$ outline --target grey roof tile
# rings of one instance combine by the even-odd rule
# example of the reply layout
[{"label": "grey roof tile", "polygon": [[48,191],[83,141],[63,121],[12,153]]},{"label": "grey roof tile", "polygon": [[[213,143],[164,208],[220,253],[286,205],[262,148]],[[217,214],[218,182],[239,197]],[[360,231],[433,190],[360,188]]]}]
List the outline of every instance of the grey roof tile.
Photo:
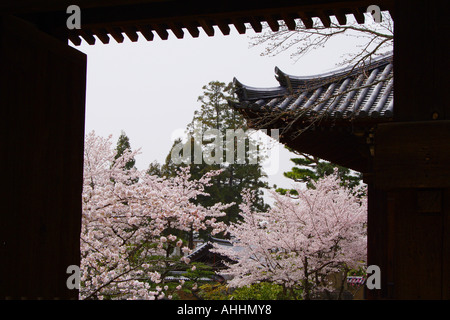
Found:
[{"label": "grey roof tile", "polygon": [[287,112],[301,112],[307,117],[311,117],[321,115],[338,119],[364,119],[371,118],[378,121],[391,119],[393,115],[393,56],[391,52],[381,57],[374,59],[358,68],[350,67],[327,73],[314,76],[295,76],[284,73],[279,68],[275,67],[275,76],[279,83],[279,87],[263,88],[257,88],[245,85],[234,78],[234,83],[239,102],[230,102],[230,105],[239,110],[243,111],[247,109],[256,112],[270,112],[274,113]]}]

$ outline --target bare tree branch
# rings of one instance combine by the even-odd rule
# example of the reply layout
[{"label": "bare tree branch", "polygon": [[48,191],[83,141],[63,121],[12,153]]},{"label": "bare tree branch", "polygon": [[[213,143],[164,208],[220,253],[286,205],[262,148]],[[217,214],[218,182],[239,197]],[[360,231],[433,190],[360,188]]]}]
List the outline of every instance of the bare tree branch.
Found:
[{"label": "bare tree branch", "polygon": [[[358,38],[367,38],[363,51],[372,45],[376,46],[380,49],[382,48],[377,44],[382,43],[387,47],[392,47],[393,41],[393,21],[387,12],[383,12],[383,18],[381,23],[371,23],[359,24],[355,21],[351,20],[345,25],[338,24],[336,19],[332,18],[331,26],[327,28],[319,20],[315,18],[313,28],[307,28],[301,20],[297,20],[296,30],[289,30],[287,26],[282,21],[279,32],[272,32],[268,24],[264,24],[264,28],[262,33],[255,36],[251,37],[250,47],[254,47],[265,46],[264,50],[260,55],[267,56],[274,56],[287,51],[292,51],[291,56],[296,62],[307,53],[313,50],[324,47],[329,40],[339,35],[343,35]],[[354,57],[360,56],[360,53],[355,53]]]}]

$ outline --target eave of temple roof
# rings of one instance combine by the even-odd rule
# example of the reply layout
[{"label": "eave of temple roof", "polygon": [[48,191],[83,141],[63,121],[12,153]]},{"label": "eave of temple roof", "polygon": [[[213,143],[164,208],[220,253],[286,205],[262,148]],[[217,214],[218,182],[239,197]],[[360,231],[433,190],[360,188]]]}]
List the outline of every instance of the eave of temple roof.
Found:
[{"label": "eave of temple roof", "polygon": [[188,255],[188,259],[194,260],[198,258],[199,256],[204,254],[214,247],[213,244],[214,243],[218,244],[220,246],[224,246],[228,247],[232,246],[232,244],[229,240],[216,238],[211,236],[209,236],[209,240],[206,242],[200,245],[192,252]]},{"label": "eave of temple roof", "polygon": [[281,86],[268,88],[257,88],[248,86],[241,83],[235,78],[234,83],[239,102],[230,102],[231,106],[242,111],[249,110],[253,112],[271,112],[275,113],[284,112],[304,112],[304,117],[319,115],[330,117],[334,119],[349,118],[354,119],[369,118],[382,120],[392,118],[393,114],[393,56],[390,52],[357,68],[349,67],[323,74],[312,76],[295,76],[284,73],[279,68],[275,68],[275,76]]},{"label": "eave of temple roof", "polygon": [[[59,37],[67,37],[75,45],[80,45],[83,40],[92,45],[99,41],[105,44],[110,42],[111,38],[121,44],[126,38],[134,42],[142,37],[151,42],[156,35],[163,40],[168,39],[171,32],[176,38],[182,38],[188,33],[194,38],[198,37],[202,29],[209,37],[219,32],[227,36],[234,27],[242,35],[250,28],[257,32],[262,32],[264,22],[268,24],[272,31],[278,31],[283,23],[291,30],[295,29],[298,22],[302,23],[308,28],[312,28],[315,20],[319,19],[325,27],[329,27],[334,16],[340,25],[346,24],[350,14],[359,24],[365,23],[367,7],[373,4],[370,0],[331,0],[327,1],[305,0],[280,0],[276,1],[266,0],[217,0],[206,3],[198,0],[187,1],[183,0],[80,0],[76,1],[68,0],[1,0],[0,13],[16,15],[35,24],[44,30]],[[68,5],[77,4],[81,9],[81,29],[68,30],[66,24]],[[394,0],[380,0],[376,2],[382,11],[388,11],[394,17]]]}]

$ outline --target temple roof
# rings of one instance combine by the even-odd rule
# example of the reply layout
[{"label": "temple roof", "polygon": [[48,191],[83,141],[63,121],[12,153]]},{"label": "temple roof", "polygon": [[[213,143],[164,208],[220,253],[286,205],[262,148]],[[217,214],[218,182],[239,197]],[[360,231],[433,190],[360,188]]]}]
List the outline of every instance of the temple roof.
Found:
[{"label": "temple roof", "polygon": [[269,114],[292,113],[297,115],[301,113],[303,118],[321,117],[323,119],[341,120],[346,121],[350,120],[355,121],[367,119],[378,122],[389,121],[393,116],[393,54],[391,52],[364,64],[358,68],[348,67],[328,73],[311,76],[296,76],[285,73],[276,67],[275,76],[279,83],[278,87],[264,88],[257,88],[242,84],[234,77],[234,83],[239,102],[230,102],[231,106],[244,113],[248,111],[260,115]]},{"label": "temple roof", "polygon": [[224,267],[222,260],[229,261],[227,262],[233,261],[227,257],[220,255],[220,254],[209,251],[214,248],[214,243],[220,247],[225,248],[225,247],[232,248],[232,250],[241,250],[241,248],[237,246],[233,246],[232,242],[228,240],[224,239],[214,238],[216,237],[209,236],[209,240],[201,244],[190,253],[188,257],[191,261],[198,262],[203,262],[213,264],[214,266],[219,268]]}]

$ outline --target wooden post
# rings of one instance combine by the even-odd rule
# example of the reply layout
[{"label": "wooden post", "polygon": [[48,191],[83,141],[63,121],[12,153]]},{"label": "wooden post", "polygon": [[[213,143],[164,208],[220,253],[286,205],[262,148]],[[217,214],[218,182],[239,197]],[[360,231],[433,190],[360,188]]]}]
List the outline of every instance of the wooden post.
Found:
[{"label": "wooden post", "polygon": [[365,287],[365,296],[369,299],[388,299],[387,287],[388,283],[387,278],[388,261],[388,230],[387,207],[387,194],[386,192],[375,187],[372,181],[364,181],[368,184],[368,248],[367,253],[368,257],[367,264],[380,266],[381,272],[381,286],[382,290],[369,290]]},{"label": "wooden post", "polygon": [[81,198],[82,187],[86,75],[86,55],[62,42],[38,30],[32,25],[13,17],[1,16],[0,21],[0,99],[2,114],[1,156],[2,180],[4,186],[0,227],[0,298],[22,299],[76,299],[79,292],[66,288],[66,270],[69,265],[80,265]]},{"label": "wooden post", "polygon": [[379,293],[368,293],[371,298],[416,299],[449,299],[450,283],[446,270],[450,269],[449,230],[450,210],[449,200],[450,188],[450,121],[434,121],[412,122],[405,121],[378,125],[375,136],[374,170],[372,192],[369,187],[369,264],[379,262],[382,273],[385,273],[386,285]]},{"label": "wooden post", "polygon": [[373,185],[369,187],[369,263],[380,263],[383,281],[381,291],[367,293],[372,298],[415,299],[450,299],[450,282],[447,270],[450,270],[450,197],[450,105],[446,100],[449,64],[444,44],[448,38],[449,29],[447,21],[448,1],[432,1],[395,2],[395,23],[394,52],[395,94],[394,117],[395,122],[379,125],[375,132],[375,150],[373,162]]},{"label": "wooden post", "polygon": [[450,67],[447,46],[450,29],[448,22],[449,3],[445,0],[428,1],[422,0],[420,1],[395,1],[394,54],[394,72],[395,76],[394,89],[395,95],[394,116],[396,121],[415,121],[450,120],[450,105],[448,101],[448,71]]}]

